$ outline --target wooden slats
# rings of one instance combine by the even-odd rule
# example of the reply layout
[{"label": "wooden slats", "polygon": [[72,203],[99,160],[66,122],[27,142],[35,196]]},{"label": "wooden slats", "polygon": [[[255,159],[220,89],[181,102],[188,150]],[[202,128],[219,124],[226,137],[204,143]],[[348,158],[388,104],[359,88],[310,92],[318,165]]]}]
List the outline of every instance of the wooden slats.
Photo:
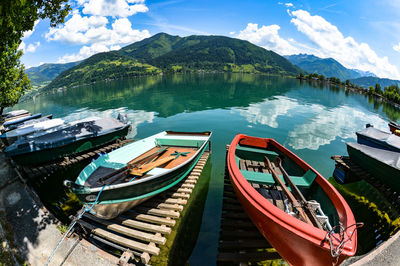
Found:
[{"label": "wooden slats", "polygon": [[[152,254],[156,256],[159,252],[157,245],[164,245],[168,236],[171,232],[176,223],[175,219],[179,218],[192,192],[204,166],[208,158],[209,153],[204,153],[203,155],[187,178],[175,187],[159,195],[158,195],[112,220],[108,221],[97,218],[89,214],[84,215],[84,220],[78,220],[82,225],[91,231],[92,234],[104,240],[103,243],[114,243],[130,250],[137,256],[140,251],[140,261],[145,264],[148,264]],[[121,258],[123,262],[127,258]]]},{"label": "wooden slats", "polygon": [[[250,262],[260,262],[266,260],[280,259],[279,254],[275,251],[260,233],[257,228],[252,222],[244,211],[237,198],[230,182],[227,169],[225,169],[224,183],[223,206],[221,217],[219,243],[217,259],[217,263],[238,264],[246,264]],[[239,166],[240,170],[261,172],[268,172],[265,168],[265,164],[256,161],[244,160],[239,160]]]}]

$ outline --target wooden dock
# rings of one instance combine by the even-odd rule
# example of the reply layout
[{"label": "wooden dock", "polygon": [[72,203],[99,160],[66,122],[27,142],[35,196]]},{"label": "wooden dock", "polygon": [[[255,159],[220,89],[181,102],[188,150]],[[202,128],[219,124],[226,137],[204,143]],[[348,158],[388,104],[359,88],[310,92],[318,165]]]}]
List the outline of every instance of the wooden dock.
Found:
[{"label": "wooden dock", "polygon": [[352,176],[355,181],[363,179],[374,187],[379,191],[395,206],[400,206],[400,194],[395,191],[390,187],[371,175],[360,166],[354,162],[347,156],[333,156],[331,157],[335,162],[336,166],[343,170],[346,174]]},{"label": "wooden dock", "polygon": [[117,217],[111,220],[102,220],[86,212],[78,222],[81,227],[85,238],[96,245],[103,247],[109,250],[119,250],[114,255],[120,254],[120,264],[125,265],[134,260],[141,263],[147,264],[151,261],[151,256],[160,254],[160,246],[165,244],[169,235],[185,207],[208,159],[210,153],[205,151],[194,168],[188,176],[181,183]]},{"label": "wooden dock", "polygon": [[37,166],[21,166],[15,163],[10,159],[10,162],[13,166],[24,183],[25,183],[27,179],[33,180],[37,182],[43,182],[48,177],[60,170],[65,170],[74,165],[80,163],[84,163],[89,162],[93,159],[102,154],[107,153],[122,146],[134,141],[133,139],[120,139],[113,141],[95,148],[68,156],[56,161],[48,163],[43,165]]},{"label": "wooden dock", "polygon": [[217,260],[218,265],[230,264],[228,265],[255,262],[270,260],[282,259],[276,251],[265,239],[261,234],[245,212],[237,199],[229,179],[228,169],[225,168],[224,182],[223,203],[219,241]]}]

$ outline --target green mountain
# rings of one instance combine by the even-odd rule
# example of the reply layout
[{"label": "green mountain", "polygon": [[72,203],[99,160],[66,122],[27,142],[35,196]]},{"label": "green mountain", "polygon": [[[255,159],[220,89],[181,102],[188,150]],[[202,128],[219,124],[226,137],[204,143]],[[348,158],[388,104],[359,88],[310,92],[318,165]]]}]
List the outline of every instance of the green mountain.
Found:
[{"label": "green mountain", "polygon": [[396,85],[400,86],[400,80],[394,80],[385,78],[371,77],[359,77],[361,78],[351,79],[350,82],[352,83],[360,86],[365,88],[369,88],[369,86],[375,86],[376,84],[380,84],[382,88],[387,87],[391,85]]},{"label": "green mountain", "polygon": [[195,36],[181,37],[160,33],[151,37],[127,46],[117,51],[96,54],[83,61],[78,65],[63,72],[49,84],[47,88],[57,88],[65,86],[72,86],[110,79],[163,73],[192,72],[204,71],[209,72],[233,72],[262,73],[294,76],[303,71],[298,67],[294,66],[285,58],[275,53],[242,40],[220,36]]},{"label": "green mountain", "polygon": [[28,69],[25,71],[31,81],[31,84],[35,87],[40,87],[47,84],[61,73],[66,70],[80,63],[80,61],[76,62],[74,62],[62,64],[48,64],[50,63],[43,64],[37,67],[32,67]]},{"label": "green mountain", "polygon": [[350,79],[358,78],[363,76],[363,74],[368,74],[373,75],[372,73],[364,72],[357,70],[349,69],[340,64],[339,62],[331,58],[322,59],[313,55],[301,54],[295,55],[285,56],[291,63],[298,66],[306,71],[310,73],[314,73],[321,74],[327,77],[334,77],[338,78],[343,81]]}]

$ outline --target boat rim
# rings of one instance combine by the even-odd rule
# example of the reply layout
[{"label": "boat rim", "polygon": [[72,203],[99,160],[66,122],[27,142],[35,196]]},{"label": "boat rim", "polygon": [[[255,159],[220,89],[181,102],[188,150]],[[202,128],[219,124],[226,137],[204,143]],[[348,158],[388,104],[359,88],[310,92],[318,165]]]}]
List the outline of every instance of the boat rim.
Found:
[{"label": "boat rim", "polygon": [[[301,161],[311,170],[317,174],[316,181],[321,187],[334,205],[338,214],[340,222],[345,226],[350,226],[356,223],[354,217],[350,208],[344,199],[334,187],[317,171],[292,152],[273,139],[271,138],[265,138],[253,137],[242,134],[238,134],[233,140],[229,148],[227,160],[228,168],[230,174],[237,187],[246,199],[250,201],[253,205],[263,213],[267,213],[270,218],[280,225],[302,237],[310,240],[316,245],[329,249],[330,247],[327,238],[327,231],[319,229],[296,218],[291,216],[271,203],[255,190],[240,172],[235,160],[235,152],[240,140],[248,137],[261,139],[265,141],[270,141],[275,144],[277,148],[283,148],[287,155],[291,155]],[[357,239],[357,232],[355,231],[351,239],[344,244],[343,252],[347,256],[352,256],[356,253]],[[346,229],[345,234],[348,237],[353,233],[349,230],[357,230],[354,228]],[[332,195],[336,197],[336,201],[333,200]],[[335,245],[339,244],[336,240]],[[338,236],[335,232],[333,235]],[[327,190],[331,190],[330,194]]]}]

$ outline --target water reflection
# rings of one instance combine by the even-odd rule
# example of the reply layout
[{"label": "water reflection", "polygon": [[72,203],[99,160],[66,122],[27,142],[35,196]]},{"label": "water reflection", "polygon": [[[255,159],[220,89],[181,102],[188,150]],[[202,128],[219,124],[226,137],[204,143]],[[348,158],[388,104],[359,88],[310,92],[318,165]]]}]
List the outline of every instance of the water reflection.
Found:
[{"label": "water reflection", "polygon": [[314,116],[306,122],[300,125],[296,125],[293,131],[289,132],[289,145],[295,149],[305,149],[318,150],[320,146],[329,144],[338,137],[344,139],[352,138],[355,139],[355,132],[364,128],[366,123],[372,123],[377,128],[384,130],[387,128],[387,122],[375,114],[367,112],[348,106],[341,106],[333,109],[325,107],[321,105],[311,105],[309,108],[309,112],[314,114]]}]

